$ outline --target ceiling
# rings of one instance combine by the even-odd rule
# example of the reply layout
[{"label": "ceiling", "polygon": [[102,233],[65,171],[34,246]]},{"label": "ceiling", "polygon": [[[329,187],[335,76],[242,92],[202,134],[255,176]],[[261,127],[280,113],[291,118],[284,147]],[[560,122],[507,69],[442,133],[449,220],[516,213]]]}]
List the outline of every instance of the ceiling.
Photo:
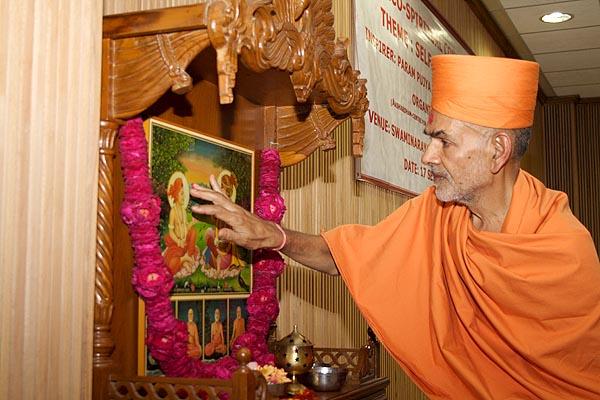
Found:
[{"label": "ceiling", "polygon": [[[519,55],[524,59],[537,61],[541,65],[542,75],[540,85],[546,96],[562,96],[577,95],[581,97],[600,97],[600,0],[579,0],[571,1],[557,0],[481,0],[491,15]],[[540,20],[540,16],[555,11],[568,13],[574,16],[570,21],[557,24],[547,24]]]}]

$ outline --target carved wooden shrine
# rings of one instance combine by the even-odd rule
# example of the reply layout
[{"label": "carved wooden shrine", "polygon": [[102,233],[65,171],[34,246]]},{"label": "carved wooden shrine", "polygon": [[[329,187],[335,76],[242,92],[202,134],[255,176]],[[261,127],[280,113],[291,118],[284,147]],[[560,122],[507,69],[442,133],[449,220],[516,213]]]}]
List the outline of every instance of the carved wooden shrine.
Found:
[{"label": "carved wooden shrine", "polygon": [[[138,116],[159,116],[173,122],[258,149],[276,141],[284,166],[298,163],[318,148],[327,149],[335,147],[332,130],[349,118],[352,123],[353,154],[361,156],[364,131],[364,115],[368,106],[365,82],[349,63],[345,40],[335,40],[331,0],[211,0],[196,5],[110,16],[104,18],[102,49],[102,89],[99,152],[98,203],[93,355],[94,399],[103,399],[108,397],[109,375],[136,375],[137,302],[131,286],[132,255],[127,231],[118,216],[123,187],[115,141],[118,129],[124,120]],[[182,379],[181,386],[190,383]]]}]

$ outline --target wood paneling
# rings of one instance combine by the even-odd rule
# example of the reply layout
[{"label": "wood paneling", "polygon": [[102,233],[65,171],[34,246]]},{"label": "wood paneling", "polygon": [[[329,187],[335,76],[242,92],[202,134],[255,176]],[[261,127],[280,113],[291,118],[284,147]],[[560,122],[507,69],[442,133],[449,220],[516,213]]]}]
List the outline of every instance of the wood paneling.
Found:
[{"label": "wood paneling", "polygon": [[543,182],[545,181],[545,145],[543,119],[543,106],[539,101],[536,106],[532,131],[532,136],[526,153],[521,161],[521,168],[529,172],[539,179]]},{"label": "wood paneling", "polygon": [[546,179],[545,184],[550,188],[567,193],[571,207],[576,213],[578,206],[576,188],[575,184],[577,175],[576,170],[576,163],[574,142],[575,132],[575,102],[567,100],[559,102],[550,102],[544,105],[544,134],[546,161]]},{"label": "wood paneling", "polygon": [[96,199],[98,152],[100,73],[101,2],[84,2],[72,0],[53,2],[24,0],[0,3],[0,119],[1,123],[0,170],[0,308],[0,399],[88,399],[91,393],[93,295],[94,289]]},{"label": "wood paneling", "polygon": [[597,250],[600,246],[600,172],[600,99],[581,100],[575,96],[574,97],[550,98],[544,106],[544,145],[546,156],[546,185],[550,188],[563,191],[568,194],[571,207],[574,213],[587,228],[594,238]]},{"label": "wood paneling", "polygon": [[589,230],[594,238],[597,250],[600,249],[600,99],[592,102],[583,102],[578,104],[576,109],[577,121],[576,143],[577,149],[578,174],[579,202],[579,219]]}]

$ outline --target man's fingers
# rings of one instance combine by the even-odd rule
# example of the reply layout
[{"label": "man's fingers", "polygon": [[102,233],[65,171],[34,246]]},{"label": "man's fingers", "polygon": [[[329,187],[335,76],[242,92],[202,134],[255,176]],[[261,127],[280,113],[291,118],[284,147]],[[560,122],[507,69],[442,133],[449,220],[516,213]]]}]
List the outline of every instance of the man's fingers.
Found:
[{"label": "man's fingers", "polygon": [[205,215],[209,215],[213,216],[229,225],[232,225],[239,222],[239,217],[221,205],[216,205],[207,204],[203,205],[195,205],[191,207],[192,212],[199,214]]},{"label": "man's fingers", "polygon": [[209,178],[210,183],[213,190],[223,194],[223,193],[220,186],[217,181],[214,175],[211,174]]},{"label": "man's fingers", "polygon": [[232,204],[231,200],[221,193],[210,189],[201,187],[197,188],[190,188],[190,195],[195,198],[199,198],[203,200],[210,201],[216,204],[224,206],[226,204]]},{"label": "man's fingers", "polygon": [[242,235],[236,232],[229,228],[221,228],[218,232],[219,240],[231,241],[239,245],[243,245],[244,244],[239,242],[243,240]]},{"label": "man's fingers", "polygon": [[250,240],[251,236],[246,233],[237,232],[229,228],[223,228],[219,230],[219,238],[222,240],[233,242],[238,245],[242,247],[246,248],[250,250],[256,250],[259,248],[254,240]]}]

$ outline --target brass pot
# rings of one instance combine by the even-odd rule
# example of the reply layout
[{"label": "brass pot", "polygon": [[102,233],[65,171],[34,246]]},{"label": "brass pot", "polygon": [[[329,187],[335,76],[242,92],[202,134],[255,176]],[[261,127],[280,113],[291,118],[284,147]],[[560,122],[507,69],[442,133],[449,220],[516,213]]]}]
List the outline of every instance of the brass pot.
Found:
[{"label": "brass pot", "polygon": [[276,349],[276,365],[294,376],[304,373],[311,369],[314,360],[313,345],[306,337],[299,333],[295,324],[293,331],[287,336],[277,342]]}]

